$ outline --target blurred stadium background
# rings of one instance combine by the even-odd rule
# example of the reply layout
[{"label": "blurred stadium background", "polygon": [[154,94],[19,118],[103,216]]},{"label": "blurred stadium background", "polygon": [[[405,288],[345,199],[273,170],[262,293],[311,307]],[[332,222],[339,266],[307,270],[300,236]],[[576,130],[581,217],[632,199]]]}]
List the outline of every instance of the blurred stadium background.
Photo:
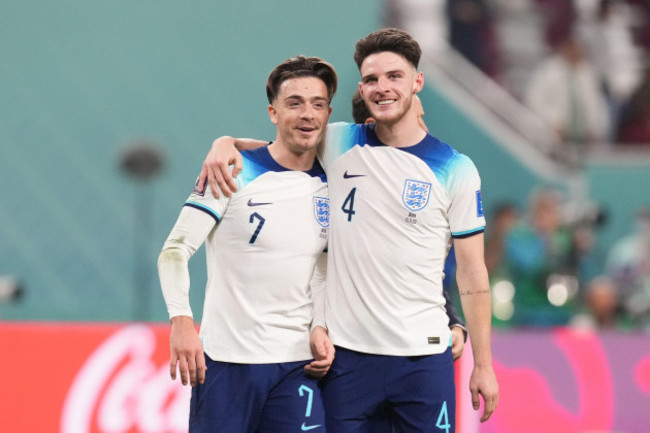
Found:
[{"label": "blurred stadium background", "polygon": [[[5,410],[0,422],[2,432],[53,431],[78,432],[183,431],[175,422],[141,423],[127,419],[102,428],[100,408],[88,408],[92,421],[77,423],[61,420],[75,411],[67,407],[72,387],[92,355],[116,335],[155,345],[146,358],[165,376],[167,316],[158,284],[155,262],[159,251],[193,185],[211,141],[221,134],[273,139],[273,128],[268,120],[264,88],[268,72],[281,61],[296,54],[318,55],[335,65],[340,79],[331,121],[351,121],[350,98],[357,86],[358,72],[352,58],[354,42],[377,28],[393,24],[411,31],[426,51],[421,64],[427,86],[421,95],[431,133],[472,157],[481,172],[486,216],[500,203],[512,203],[524,212],[533,190],[549,185],[565,193],[563,213],[569,222],[593,221],[606,214],[606,223],[595,227],[595,249],[603,254],[633,229],[637,210],[650,204],[650,146],[627,147],[624,151],[612,143],[599,143],[575,165],[553,155],[553,131],[495,80],[451,49],[444,36],[444,0],[370,0],[317,2],[296,0],[216,2],[62,0],[56,3],[37,0],[28,2],[3,2],[0,15],[0,168],[0,345],[4,367],[9,353],[19,353],[0,378]],[[555,328],[521,330],[504,319],[495,331],[495,352],[504,400],[495,421],[480,427],[468,411],[460,432],[647,432],[650,391],[650,338],[642,329],[598,331]],[[45,381],[57,371],[20,357],[54,359],[60,365],[70,360],[56,395],[40,395],[38,403],[51,406],[52,429],[12,416],[24,404],[12,394],[30,398],[41,390],[35,378],[26,385],[19,378],[33,374]],[[125,174],[124,159],[143,144],[161,164],[160,172],[143,182]],[[198,320],[205,282],[205,256],[201,250],[191,262],[193,302]],[[524,383],[536,393],[520,395]],[[125,348],[125,360],[138,358]],[[461,365],[458,381],[466,380]],[[467,352],[462,365],[472,361]]]}]

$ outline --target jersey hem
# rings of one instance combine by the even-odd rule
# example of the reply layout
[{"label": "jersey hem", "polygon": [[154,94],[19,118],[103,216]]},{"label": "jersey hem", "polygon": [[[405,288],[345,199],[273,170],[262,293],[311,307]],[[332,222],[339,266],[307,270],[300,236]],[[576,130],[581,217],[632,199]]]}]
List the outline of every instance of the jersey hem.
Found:
[{"label": "jersey hem", "polygon": [[260,357],[245,355],[224,356],[222,351],[217,350],[216,352],[221,353],[221,357],[208,349],[204,348],[204,352],[214,361],[231,363],[242,364],[276,364],[301,361],[310,362],[314,359],[312,355],[301,355],[278,357]]},{"label": "jersey hem", "polygon": [[437,345],[440,347],[435,347],[427,348],[430,350],[422,350],[422,348],[402,348],[404,349],[381,347],[376,347],[360,346],[343,342],[333,342],[334,345],[350,350],[362,353],[377,355],[394,356],[419,356],[434,355],[443,353],[448,349],[448,345],[444,344]]}]

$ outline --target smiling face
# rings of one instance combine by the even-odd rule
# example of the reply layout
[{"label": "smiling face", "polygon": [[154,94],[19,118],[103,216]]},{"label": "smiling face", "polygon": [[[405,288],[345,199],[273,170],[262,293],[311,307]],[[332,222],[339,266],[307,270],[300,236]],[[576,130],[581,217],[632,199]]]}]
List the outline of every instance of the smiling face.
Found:
[{"label": "smiling face", "polygon": [[389,50],[368,55],[363,61],[360,68],[361,76],[360,91],[369,110],[378,123],[383,123],[390,125],[397,123],[409,113],[415,115],[415,110],[411,108],[414,95],[422,89],[423,81],[422,73],[418,73],[413,65],[400,55]]},{"label": "smiling face", "polygon": [[276,142],[284,146],[291,152],[295,154],[301,154],[307,151],[314,150],[323,137],[331,110],[327,88],[325,84],[321,79],[314,77],[300,77],[284,80],[280,86],[277,96],[269,107],[269,115],[271,120],[277,127],[277,135]]}]

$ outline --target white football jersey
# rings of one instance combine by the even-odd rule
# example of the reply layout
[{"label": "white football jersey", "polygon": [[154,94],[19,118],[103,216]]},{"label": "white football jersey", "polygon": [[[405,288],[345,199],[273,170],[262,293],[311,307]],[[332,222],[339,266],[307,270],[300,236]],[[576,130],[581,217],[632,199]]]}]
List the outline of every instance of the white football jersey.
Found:
[{"label": "white football jersey", "polygon": [[453,237],[464,237],[483,232],[485,224],[481,201],[480,180],[477,170],[469,158],[428,134],[423,141],[411,147],[401,148],[386,146],[377,139],[373,126],[337,123],[328,125],[326,142],[320,157],[328,176],[331,213],[326,302],[326,323],[333,343],[352,350],[374,354],[408,356],[444,353],[451,338],[442,287],[444,261]]},{"label": "white football jersey", "polygon": [[[325,175],[318,161],[308,172],[293,171],[283,168],[273,160],[266,146],[252,151],[243,152],[243,169],[237,178],[238,191],[230,198],[215,199],[207,187],[205,194],[199,194],[197,187],[186,202],[183,212],[200,212],[211,217],[213,227],[205,239],[208,276],[200,334],[205,352],[214,360],[238,363],[276,363],[313,359],[309,343],[310,328],[314,308],[310,284],[316,261],[327,246],[329,205]],[[175,242],[188,242],[187,229],[180,224],[183,213],[165,246]],[[183,310],[174,311],[167,302],[170,315],[183,314]]]}]

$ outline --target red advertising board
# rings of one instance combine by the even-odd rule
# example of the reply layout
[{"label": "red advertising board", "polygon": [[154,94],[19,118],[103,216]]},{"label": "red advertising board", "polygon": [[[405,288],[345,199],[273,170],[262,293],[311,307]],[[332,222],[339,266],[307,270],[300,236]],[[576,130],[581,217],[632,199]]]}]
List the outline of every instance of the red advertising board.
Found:
[{"label": "red advertising board", "polygon": [[0,328],[0,346],[2,350],[3,366],[0,370],[0,430],[4,433],[48,432],[85,433],[123,432],[161,433],[187,432],[189,390],[170,380],[169,371],[168,325],[118,325],[2,324]]},{"label": "red advertising board", "polygon": [[[165,324],[49,324],[2,323],[0,330],[0,432],[5,433],[174,433],[187,431],[190,390],[169,378],[168,349],[169,326]],[[469,343],[457,367],[459,433],[576,433],[585,432],[648,433],[650,424],[650,334],[603,334],[557,329],[537,332],[495,332],[493,338],[494,363],[500,387],[499,407],[489,422],[480,425],[477,412],[471,408],[468,384],[472,361]]]}]

